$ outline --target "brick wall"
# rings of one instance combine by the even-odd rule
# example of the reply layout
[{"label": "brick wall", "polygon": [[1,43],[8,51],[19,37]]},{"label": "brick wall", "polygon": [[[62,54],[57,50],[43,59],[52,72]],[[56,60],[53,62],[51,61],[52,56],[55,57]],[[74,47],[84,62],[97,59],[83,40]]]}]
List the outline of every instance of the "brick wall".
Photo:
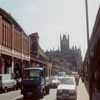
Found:
[{"label": "brick wall", "polygon": [[[12,49],[20,53],[22,53],[23,51],[24,55],[29,55],[29,38],[26,34],[26,33],[23,32],[23,30],[17,22],[8,14],[4,11],[3,12],[0,8],[0,44],[3,44],[1,45],[9,49]],[[22,50],[22,46],[23,44],[23,48]]]},{"label": "brick wall", "polygon": [[2,16],[0,16],[0,46],[2,43]]}]

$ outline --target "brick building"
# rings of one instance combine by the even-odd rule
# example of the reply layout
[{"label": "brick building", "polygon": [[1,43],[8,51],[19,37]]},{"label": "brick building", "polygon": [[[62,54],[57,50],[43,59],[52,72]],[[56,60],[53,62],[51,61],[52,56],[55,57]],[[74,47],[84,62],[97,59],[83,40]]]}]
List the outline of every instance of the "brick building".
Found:
[{"label": "brick building", "polygon": [[[95,21],[93,29],[89,42],[89,50],[87,49],[83,63],[82,68],[81,66],[82,74],[82,79],[84,82],[89,94],[90,99],[88,100],[94,100],[93,97],[95,96],[96,98],[95,100],[98,100],[100,99],[100,7],[99,7],[97,15]],[[89,58],[88,55],[88,54],[90,54]]]},{"label": "brick building", "polygon": [[18,23],[17,23],[11,15],[4,10],[0,8],[0,73],[12,73],[16,74],[14,75],[18,77],[22,74],[18,74],[22,72],[22,66],[24,66],[29,63],[30,59],[30,51],[29,38]]},{"label": "brick building", "polygon": [[43,66],[45,66],[48,71],[48,72],[50,76],[51,72],[52,65],[49,61],[49,59],[46,55],[43,50],[40,46],[39,43],[39,39],[38,32],[34,32],[36,33],[33,33],[29,35],[30,41],[30,62],[31,66],[34,66],[32,67],[40,65]]},{"label": "brick building", "polygon": [[14,74],[15,78],[21,77],[22,75],[23,67],[29,67],[29,65],[33,66],[36,65],[41,64],[46,66],[50,70],[51,67],[48,66],[52,66],[51,65],[48,58],[45,54],[43,50],[41,48],[39,44],[39,38],[38,33],[33,33],[28,36],[21,27],[14,19],[11,15],[4,10],[0,8],[0,74],[5,74],[9,73],[10,74]]},{"label": "brick building", "polygon": [[[44,63],[45,64],[46,61],[48,62],[49,61],[49,58],[47,57],[44,52],[43,49],[41,49],[40,45],[39,45],[39,36],[38,36],[38,32],[36,32],[29,35],[30,38],[30,57],[31,59],[30,60],[31,60],[31,64],[35,64],[35,62],[37,62],[38,61],[38,63]],[[37,64],[37,63],[36,64]]]}]

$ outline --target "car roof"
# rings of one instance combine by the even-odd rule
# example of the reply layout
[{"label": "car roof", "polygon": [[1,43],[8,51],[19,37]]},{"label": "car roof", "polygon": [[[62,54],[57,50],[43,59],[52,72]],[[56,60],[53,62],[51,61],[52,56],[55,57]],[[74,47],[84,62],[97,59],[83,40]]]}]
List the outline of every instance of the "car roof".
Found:
[{"label": "car roof", "polygon": [[70,76],[66,76],[63,78],[74,78],[74,76],[72,76],[68,75]]},{"label": "car roof", "polygon": [[34,69],[43,70],[43,67],[30,67],[28,68],[24,68],[24,70],[26,70],[31,69],[29,70]]},{"label": "car roof", "polygon": [[62,79],[72,79],[75,83],[75,77],[73,76],[66,76],[61,78]]}]

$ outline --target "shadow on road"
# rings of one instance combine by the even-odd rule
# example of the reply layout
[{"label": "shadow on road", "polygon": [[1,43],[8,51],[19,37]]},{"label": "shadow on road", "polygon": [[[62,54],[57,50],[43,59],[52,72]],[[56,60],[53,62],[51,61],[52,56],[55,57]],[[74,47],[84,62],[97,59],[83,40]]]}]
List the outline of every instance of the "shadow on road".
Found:
[{"label": "shadow on road", "polygon": [[19,98],[15,100],[40,100],[40,99],[29,97],[27,98]]}]

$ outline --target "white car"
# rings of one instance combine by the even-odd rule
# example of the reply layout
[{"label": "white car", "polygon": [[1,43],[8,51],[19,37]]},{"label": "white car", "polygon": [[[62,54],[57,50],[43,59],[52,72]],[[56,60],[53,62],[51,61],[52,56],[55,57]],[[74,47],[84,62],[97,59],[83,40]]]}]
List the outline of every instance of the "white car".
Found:
[{"label": "white car", "polygon": [[73,77],[65,77],[61,79],[61,81],[60,79],[61,83],[58,87],[57,90],[57,95],[56,93],[57,99],[58,100],[77,100],[77,91],[76,87],[75,78]]},{"label": "white car", "polygon": [[16,88],[16,81],[13,79],[11,79],[11,74],[0,74],[0,90],[7,92],[7,90],[11,89]]},{"label": "white car", "polygon": [[53,77],[52,81],[51,79],[50,87],[53,88],[57,88],[57,87],[60,83],[59,79],[57,78],[59,77]]}]

